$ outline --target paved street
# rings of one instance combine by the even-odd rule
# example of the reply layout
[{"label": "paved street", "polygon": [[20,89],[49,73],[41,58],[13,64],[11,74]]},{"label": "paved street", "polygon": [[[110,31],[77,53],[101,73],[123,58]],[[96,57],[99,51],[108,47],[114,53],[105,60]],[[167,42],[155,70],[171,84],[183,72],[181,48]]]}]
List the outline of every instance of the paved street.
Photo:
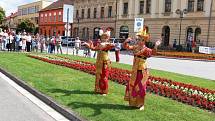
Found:
[{"label": "paved street", "polygon": [[[186,60],[171,59],[163,58],[155,58],[153,57],[148,59],[148,67],[153,69],[162,70],[170,72],[173,72],[186,75],[194,76],[203,78],[208,79],[215,80],[215,62],[198,61]],[[121,54],[120,57],[120,63],[123,63],[132,65],[133,61],[133,56],[125,54]],[[115,54],[114,52],[110,52],[110,57],[111,61],[115,61]],[[83,50],[79,52],[79,55],[83,56]],[[72,54],[72,51],[70,47],[69,50],[69,54]],[[63,50],[64,53],[66,53],[66,47],[64,47]],[[92,52],[92,56],[94,53],[95,52]]]},{"label": "paved street", "polygon": [[[41,103],[38,99],[34,97],[29,93],[22,88],[20,87],[12,81],[10,80],[5,76],[0,73],[0,117],[0,121],[55,121],[59,119],[55,118],[57,116],[62,118],[60,119],[65,119],[60,116],[54,111],[46,106],[45,104]],[[47,113],[48,111],[45,112],[41,106],[39,107],[34,103],[30,100],[29,101],[30,97],[35,99],[33,100],[37,102],[37,104],[44,106],[42,107],[46,107],[46,109],[52,111],[52,114],[50,115],[54,114],[53,118]],[[28,95],[27,97],[23,95]],[[15,88],[14,86],[15,84]]]}]

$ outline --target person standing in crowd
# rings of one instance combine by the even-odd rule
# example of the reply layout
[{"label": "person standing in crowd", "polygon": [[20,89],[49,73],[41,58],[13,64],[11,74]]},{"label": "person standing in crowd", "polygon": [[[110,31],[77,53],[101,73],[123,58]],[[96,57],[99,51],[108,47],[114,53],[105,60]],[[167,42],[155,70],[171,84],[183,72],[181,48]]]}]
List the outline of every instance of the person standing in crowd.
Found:
[{"label": "person standing in crowd", "polygon": [[32,43],[31,41],[32,45],[32,51],[34,52],[38,52],[38,42],[35,36],[32,36]]},{"label": "person standing in crowd", "polygon": [[120,56],[119,58],[121,47],[121,43],[119,43],[118,39],[115,45],[115,52],[116,62],[119,62],[120,60]]},{"label": "person standing in crowd", "polygon": [[23,32],[22,39],[22,52],[25,52],[26,48],[26,43],[27,39],[26,32]]},{"label": "person standing in crowd", "polygon": [[0,32],[0,48],[2,51],[2,47],[3,37],[3,32]]},{"label": "person standing in crowd", "polygon": [[75,43],[76,55],[80,54],[79,53],[80,48],[81,46],[81,42],[78,36],[77,38],[76,36]]},{"label": "person standing in crowd", "polygon": [[56,39],[57,53],[58,55],[60,49],[60,53],[63,54],[62,51],[62,41],[60,37],[60,35],[58,35]]},{"label": "person standing in crowd", "polygon": [[108,80],[109,70],[110,60],[108,56],[108,50],[111,50],[115,46],[114,44],[109,42],[110,38],[110,31],[104,32],[102,31],[104,30],[100,30],[99,34],[101,39],[101,43],[96,46],[94,46],[92,41],[82,44],[93,50],[98,51],[96,63],[96,74],[95,89],[95,93],[97,93],[106,96],[104,95],[108,94]]},{"label": "person standing in crowd", "polygon": [[51,43],[50,44],[51,48],[50,53],[55,53],[55,51],[56,39],[54,35],[51,39]]},{"label": "person standing in crowd", "polygon": [[196,47],[196,43],[193,39],[192,44],[192,53],[195,53]]},{"label": "person standing in crowd", "polygon": [[75,55],[75,40],[72,40],[71,45],[72,50],[72,54]]},{"label": "person standing in crowd", "polygon": [[41,53],[43,53],[45,46],[45,39],[43,35],[42,34],[40,38],[38,34],[37,36],[38,41],[39,40],[40,49]]},{"label": "person standing in crowd", "polygon": [[177,40],[175,38],[173,44],[173,49],[175,49],[176,51],[177,45]]},{"label": "person standing in crowd", "polygon": [[132,70],[132,74],[130,79],[126,87],[125,95],[124,99],[129,102],[129,106],[136,107],[140,109],[140,110],[144,110],[144,106],[146,91],[146,84],[149,76],[149,72],[147,68],[147,66],[146,59],[150,57],[153,53],[154,52],[156,52],[157,48],[161,43],[161,39],[156,42],[154,49],[151,49],[145,46],[146,42],[148,42],[150,38],[149,34],[146,31],[146,29],[143,30],[141,30],[136,34],[136,38],[137,44],[132,46],[132,45],[127,44],[133,40],[130,38],[126,39],[126,40],[123,44],[123,46],[125,49],[132,50],[134,55],[134,58]]},{"label": "person standing in crowd", "polygon": [[20,50],[19,47],[21,37],[21,33],[19,31],[15,38],[16,42],[15,47],[17,52],[18,51]]},{"label": "person standing in crowd", "polygon": [[30,52],[31,50],[31,42],[32,38],[29,32],[27,35],[26,44],[27,48],[27,52]]},{"label": "person standing in crowd", "polygon": [[8,40],[9,39],[8,34],[6,30],[4,30],[3,39],[3,48],[1,49],[6,50],[7,46],[6,48]]},{"label": "person standing in crowd", "polygon": [[8,51],[12,51],[12,45],[14,38],[12,34],[12,32],[9,32],[8,36],[9,38],[7,44]]}]

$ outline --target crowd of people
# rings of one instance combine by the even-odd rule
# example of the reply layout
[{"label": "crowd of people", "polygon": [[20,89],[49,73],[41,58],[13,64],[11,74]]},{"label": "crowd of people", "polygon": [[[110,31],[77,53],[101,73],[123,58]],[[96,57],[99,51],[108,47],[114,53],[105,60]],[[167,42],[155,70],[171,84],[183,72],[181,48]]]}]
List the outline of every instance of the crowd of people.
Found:
[{"label": "crowd of people", "polygon": [[0,50],[3,51],[8,51],[25,52],[39,52],[39,49],[41,53],[46,51],[48,53],[63,53],[62,50],[62,41],[59,35],[56,38],[55,36],[49,37],[45,37],[42,35],[37,34],[35,35],[25,32],[20,32],[16,33],[13,31],[7,31],[5,30],[0,32]]},{"label": "crowd of people", "polygon": [[[21,32],[7,31],[8,30],[1,31],[0,29],[0,50],[3,51],[25,52],[39,52],[43,53],[44,52],[52,54],[63,54],[62,45],[62,40],[60,36],[58,35],[49,37],[37,34],[36,35],[29,33],[25,32]],[[91,49],[86,47],[87,46],[82,45],[83,42],[87,42],[86,41],[82,41],[78,38],[80,37],[76,37],[74,41],[73,40],[69,47],[70,48],[72,49],[72,54],[75,55],[80,55],[80,51],[82,48],[83,52],[83,56],[86,57],[92,57],[96,58],[97,54],[96,50],[93,54],[92,56],[91,52],[92,53]],[[113,40],[113,42],[111,43],[115,44],[114,51],[115,49],[116,58],[116,62],[119,62],[119,56],[122,44],[116,41],[118,40]],[[98,40],[94,40],[94,47],[102,41],[99,38]]]}]

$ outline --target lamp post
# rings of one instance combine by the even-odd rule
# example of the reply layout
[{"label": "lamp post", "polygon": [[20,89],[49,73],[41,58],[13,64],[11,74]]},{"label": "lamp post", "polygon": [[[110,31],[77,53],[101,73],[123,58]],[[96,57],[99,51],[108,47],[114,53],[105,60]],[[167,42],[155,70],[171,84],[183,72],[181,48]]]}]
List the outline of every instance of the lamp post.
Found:
[{"label": "lamp post", "polygon": [[80,29],[79,25],[80,21],[80,17],[77,18],[78,22],[78,26],[77,37],[79,37],[79,27]]},{"label": "lamp post", "polygon": [[180,46],[181,36],[181,29],[182,19],[184,18],[184,14],[187,14],[187,9],[182,9],[184,10],[177,9],[176,12],[176,14],[180,15],[180,26],[179,30],[180,28],[179,35],[179,44]]}]

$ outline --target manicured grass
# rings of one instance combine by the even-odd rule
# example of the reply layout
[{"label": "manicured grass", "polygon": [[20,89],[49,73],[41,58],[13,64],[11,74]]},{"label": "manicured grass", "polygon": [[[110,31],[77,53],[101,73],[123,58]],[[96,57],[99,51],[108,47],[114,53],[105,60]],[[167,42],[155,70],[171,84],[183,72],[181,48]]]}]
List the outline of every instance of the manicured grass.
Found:
[{"label": "manicured grass", "polygon": [[184,104],[178,102],[170,99],[154,95],[155,94],[148,94],[146,98],[146,106],[145,111],[141,111],[128,107],[126,102],[123,99],[125,87],[110,81],[109,84],[109,95],[105,97],[98,95],[93,94],[94,85],[94,81],[95,77],[91,75],[75,70],[42,62],[38,60],[27,57],[23,54],[5,53],[0,53],[0,67],[4,68],[21,79],[26,81],[30,85],[45,94],[51,97],[59,103],[68,107],[78,113],[83,117],[89,120],[98,121],[163,121],[215,121],[215,114],[198,108],[197,108]]},{"label": "manicured grass", "polygon": [[[151,76],[152,75],[158,77],[160,77],[168,79],[175,80],[175,81],[184,83],[189,84],[195,85],[201,87],[210,89],[215,90],[215,80],[210,80],[197,77],[189,76],[175,73],[169,72],[158,70],[150,69]],[[91,58],[86,58],[78,56],[64,55],[62,55],[72,59],[86,61],[93,62],[97,61],[95,59]],[[114,67],[126,69],[131,70],[132,66],[127,64],[121,64],[114,62],[113,62],[111,66]]]}]

